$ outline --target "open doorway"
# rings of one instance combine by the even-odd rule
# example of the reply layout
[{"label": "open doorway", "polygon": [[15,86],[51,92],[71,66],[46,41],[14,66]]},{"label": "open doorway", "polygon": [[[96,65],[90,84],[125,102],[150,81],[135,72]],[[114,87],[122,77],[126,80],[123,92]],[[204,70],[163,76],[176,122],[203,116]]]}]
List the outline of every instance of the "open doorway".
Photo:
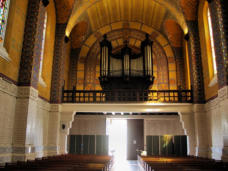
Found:
[{"label": "open doorway", "polygon": [[127,148],[127,120],[125,119],[114,119],[111,118],[107,119],[107,132],[109,136],[109,154],[114,155],[115,160],[126,160]]}]

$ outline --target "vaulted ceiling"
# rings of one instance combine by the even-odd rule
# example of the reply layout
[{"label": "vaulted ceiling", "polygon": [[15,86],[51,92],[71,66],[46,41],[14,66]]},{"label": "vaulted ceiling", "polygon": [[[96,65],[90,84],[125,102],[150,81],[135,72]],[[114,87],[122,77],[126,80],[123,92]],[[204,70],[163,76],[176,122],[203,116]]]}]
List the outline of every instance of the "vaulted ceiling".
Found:
[{"label": "vaulted ceiling", "polygon": [[[134,29],[146,32],[152,34],[161,34],[168,39],[172,46],[181,46],[180,43],[183,34],[188,32],[186,20],[194,20],[196,17],[197,6],[198,0],[55,0],[57,12],[57,23],[67,23],[66,35],[71,37],[73,48],[79,48],[93,35],[99,39],[102,35],[104,33],[114,32],[119,29]],[[118,41],[117,39],[116,40],[112,40],[114,45]],[[122,39],[126,39],[126,35],[124,33]],[[132,23],[138,23],[133,26],[129,26]],[[142,27],[147,28],[147,30],[143,29]],[[137,44],[136,39],[134,44]],[[148,31],[149,29],[154,31]]]}]

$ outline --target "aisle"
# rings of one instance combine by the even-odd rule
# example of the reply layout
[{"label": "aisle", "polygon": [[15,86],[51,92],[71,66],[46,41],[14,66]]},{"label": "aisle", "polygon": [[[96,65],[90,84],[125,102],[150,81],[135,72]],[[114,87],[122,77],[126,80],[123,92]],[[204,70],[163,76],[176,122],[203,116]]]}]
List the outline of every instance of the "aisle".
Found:
[{"label": "aisle", "polygon": [[137,160],[117,160],[119,161],[115,161],[115,162],[112,169],[110,170],[113,171],[140,171],[140,168],[137,163]]}]

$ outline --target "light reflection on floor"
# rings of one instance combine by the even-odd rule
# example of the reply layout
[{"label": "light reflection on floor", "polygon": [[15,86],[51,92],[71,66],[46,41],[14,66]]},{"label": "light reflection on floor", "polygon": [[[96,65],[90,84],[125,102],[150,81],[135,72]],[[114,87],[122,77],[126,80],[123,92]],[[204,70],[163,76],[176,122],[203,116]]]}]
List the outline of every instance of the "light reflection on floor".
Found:
[{"label": "light reflection on floor", "polygon": [[137,161],[133,160],[135,161],[130,160],[132,161],[128,160],[119,160],[115,161],[113,166],[111,170],[112,171],[140,171],[140,169],[137,163]]},{"label": "light reflection on floor", "polygon": [[109,143],[109,151],[110,155],[114,155],[114,164],[111,170],[112,171],[140,171],[136,161],[128,161],[126,160],[126,156],[127,136],[127,120],[121,119],[109,119],[108,121],[108,125]]}]

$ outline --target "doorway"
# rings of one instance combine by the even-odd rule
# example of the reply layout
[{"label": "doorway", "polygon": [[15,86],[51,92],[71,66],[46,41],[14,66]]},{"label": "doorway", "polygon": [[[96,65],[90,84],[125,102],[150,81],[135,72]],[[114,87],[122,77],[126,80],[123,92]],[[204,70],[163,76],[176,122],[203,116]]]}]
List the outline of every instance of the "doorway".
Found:
[{"label": "doorway", "polygon": [[109,136],[109,154],[114,156],[115,158],[115,160],[126,160],[127,144],[127,120],[125,119],[107,119],[107,132]]},{"label": "doorway", "polygon": [[127,160],[137,160],[137,154],[142,153],[140,152],[144,150],[144,120],[142,119],[128,119],[127,122]]},{"label": "doorway", "polygon": [[122,119],[108,118],[107,121],[107,132],[109,136],[109,154],[113,155],[114,156],[116,160],[137,160],[137,153],[140,153],[144,148],[144,132],[143,134],[144,129],[143,122],[144,124],[143,119]]}]

